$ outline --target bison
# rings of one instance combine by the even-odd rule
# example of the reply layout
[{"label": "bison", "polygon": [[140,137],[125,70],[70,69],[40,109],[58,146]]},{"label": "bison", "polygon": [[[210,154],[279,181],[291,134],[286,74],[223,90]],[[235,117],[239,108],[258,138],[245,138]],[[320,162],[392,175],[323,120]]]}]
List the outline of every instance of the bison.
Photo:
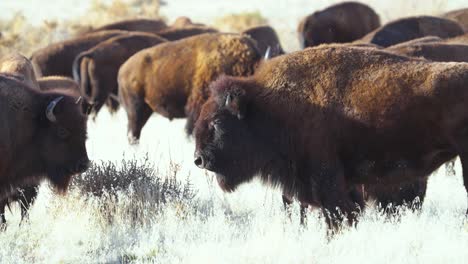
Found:
[{"label": "bison", "polygon": [[417,16],[413,17],[404,18],[390,22],[364,36],[363,38],[356,41],[356,43],[372,43],[383,47],[387,47],[410,40],[427,36],[436,36],[444,39],[454,37],[463,34],[463,30],[460,25],[453,21],[442,18],[430,16]]},{"label": "bison", "polygon": [[165,30],[163,30],[157,33],[157,35],[161,37],[170,41],[174,41],[179,40],[197,35],[199,35],[207,33],[215,33],[219,32],[216,29],[208,27],[192,26],[186,26],[188,27],[176,28],[169,28]]},{"label": "bison", "polygon": [[31,60],[33,64],[36,77],[41,77],[54,75],[58,75],[70,77],[73,77],[72,72],[72,65],[75,58],[78,54],[93,47],[102,41],[106,40],[115,36],[126,33],[129,31],[112,30],[110,31],[104,31],[88,34],[75,38],[52,44],[44,48],[38,50],[33,53],[31,57]]},{"label": "bison", "polygon": [[[140,50],[165,42],[166,40],[153,34],[145,33],[129,33],[112,38],[102,42],[90,49],[79,54],[76,58],[73,64],[73,73],[75,81],[80,83],[81,93],[93,106],[92,111],[97,114],[106,101],[112,113],[118,109],[117,93],[118,91],[117,76],[120,67],[127,59]],[[114,98],[110,97],[112,94]]]},{"label": "bison", "polygon": [[81,108],[75,97],[64,91],[43,92],[32,88],[16,79],[0,73],[0,193],[0,200],[6,199],[15,193],[18,187],[38,185],[43,179],[47,179],[59,192],[65,192],[67,188],[72,175],[85,171],[89,164],[85,143],[86,139],[86,116],[81,112]]},{"label": "bison", "polygon": [[121,66],[118,76],[120,102],[128,114],[128,133],[130,143],[137,143],[142,129],[152,113],[156,112],[170,119],[188,117],[186,129],[190,133],[202,104],[208,96],[208,84],[222,74],[241,76],[252,74],[257,63],[261,57],[254,40],[249,37],[235,34],[212,33],[191,37],[178,41],[161,44],[141,51],[135,54]]},{"label": "bison", "polygon": [[443,18],[449,19],[454,21],[461,25],[464,30],[464,31],[468,33],[468,8],[463,8],[465,9],[461,9],[448,12],[442,15]]},{"label": "bison", "polygon": [[468,62],[468,45],[460,45],[440,43],[427,43],[408,45],[397,45],[386,48],[387,51],[401,55],[423,58],[428,60],[444,62]]},{"label": "bison", "polygon": [[152,33],[156,33],[168,27],[163,20],[159,19],[154,19],[138,18],[134,19],[123,20],[108,24],[97,28],[92,30],[88,33],[98,32],[103,31],[114,30],[135,31]]},{"label": "bison", "polygon": [[258,26],[250,28],[241,33],[249,36],[253,39],[257,41],[257,43],[259,50],[263,55],[269,53],[269,57],[276,57],[274,56],[285,54],[282,48],[278,37],[275,31],[272,27],[266,25],[264,26]]},{"label": "bison", "polygon": [[[0,73],[16,79],[31,87],[36,88],[38,83],[35,77],[32,64],[26,57],[18,53],[14,53],[4,57],[0,61]],[[23,186],[4,199],[0,200],[0,218],[2,224],[6,224],[5,213],[5,207],[16,201],[20,202],[22,219],[26,217],[27,213],[37,194],[36,185],[31,186]]]},{"label": "bison", "polygon": [[[203,106],[194,130],[196,146],[194,163],[199,167],[214,172],[220,187],[225,191],[232,192],[241,184],[258,175],[264,182],[281,187],[285,194],[307,204],[321,207],[331,228],[343,219],[341,212],[353,222],[357,206],[363,206],[362,197],[353,190],[361,184],[399,184],[425,178],[444,163],[459,155],[463,166],[468,166],[468,107],[465,103],[468,99],[468,64],[433,62],[401,56],[374,49],[327,45],[278,57],[263,63],[251,77],[221,77],[211,85],[211,95]],[[468,190],[468,173],[465,169],[463,175],[465,186]]]},{"label": "bison", "polygon": [[8,74],[32,87],[36,87],[38,86],[33,67],[29,59],[18,53],[13,53],[1,58],[0,63],[0,73]]},{"label": "bison", "polygon": [[374,10],[365,4],[354,2],[343,2],[329,7],[321,11],[318,11],[306,17],[300,22],[297,30],[300,43],[302,48],[328,43],[341,43],[350,42],[361,38],[376,28],[380,27],[380,19]]}]

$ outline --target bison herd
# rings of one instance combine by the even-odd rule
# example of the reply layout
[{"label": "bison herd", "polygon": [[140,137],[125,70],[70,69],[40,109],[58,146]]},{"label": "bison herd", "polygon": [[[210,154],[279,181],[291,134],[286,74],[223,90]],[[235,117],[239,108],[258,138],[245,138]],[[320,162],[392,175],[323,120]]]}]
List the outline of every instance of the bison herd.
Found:
[{"label": "bison herd", "polygon": [[23,218],[37,194],[37,185],[46,178],[60,192],[65,192],[73,174],[85,172],[90,163],[85,146],[88,115],[96,116],[104,104],[114,113],[121,104],[128,116],[128,143],[137,144],[143,127],[154,111],[169,119],[186,117],[186,133],[195,138],[195,165],[215,173],[218,183],[222,190],[232,192],[241,184],[257,177],[267,184],[280,187],[286,204],[297,198],[303,211],[309,206],[321,208],[331,229],[347,218],[350,223],[368,199],[377,199],[384,207],[424,198],[427,178],[437,168],[459,156],[462,164],[464,186],[468,188],[468,57],[468,9],[457,10],[440,16],[423,16],[403,18],[381,25],[379,15],[369,6],[354,2],[344,2],[307,16],[299,24],[297,31],[303,50],[290,53],[284,51],[274,29],[266,25],[248,29],[238,34],[220,32],[214,28],[180,17],[171,26],[157,19],[138,19],[121,21],[100,27],[35,51],[29,59],[19,54],[12,54],[0,60],[0,214],[5,224],[4,208],[14,201],[20,201]]}]

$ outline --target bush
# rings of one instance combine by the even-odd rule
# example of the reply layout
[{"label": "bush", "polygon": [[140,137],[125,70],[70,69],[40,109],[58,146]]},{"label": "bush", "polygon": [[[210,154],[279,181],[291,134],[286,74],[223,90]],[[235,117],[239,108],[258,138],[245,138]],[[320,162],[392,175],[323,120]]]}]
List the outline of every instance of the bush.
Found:
[{"label": "bush", "polygon": [[162,210],[167,203],[174,203],[178,205],[184,205],[191,201],[196,195],[189,181],[183,182],[176,179],[179,172],[179,167],[173,163],[169,172],[172,175],[159,175],[147,158],[141,161],[135,160],[122,160],[119,165],[111,162],[102,162],[93,164],[87,172],[73,178],[70,187],[71,191],[78,191],[82,197],[88,200],[97,201],[99,204],[100,211],[105,220],[111,222],[122,219],[129,220],[133,223],[145,223],[161,210]]}]

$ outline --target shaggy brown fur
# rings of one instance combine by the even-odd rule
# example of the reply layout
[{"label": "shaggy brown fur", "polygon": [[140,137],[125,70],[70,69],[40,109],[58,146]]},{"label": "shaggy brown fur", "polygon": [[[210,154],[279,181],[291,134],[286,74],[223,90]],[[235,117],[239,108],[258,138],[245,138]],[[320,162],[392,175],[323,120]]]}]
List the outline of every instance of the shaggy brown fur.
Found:
[{"label": "shaggy brown fur", "polygon": [[33,88],[38,86],[31,61],[22,55],[18,53],[14,53],[4,57],[0,61],[0,73],[9,74]]},{"label": "shaggy brown fur", "polygon": [[191,133],[194,121],[198,115],[199,109],[208,96],[208,84],[222,74],[241,76],[252,74],[257,63],[261,57],[256,47],[255,41],[249,37],[235,34],[217,34],[205,34],[173,42],[162,44],[139,52],[133,56],[122,65],[119,71],[118,80],[121,103],[127,112],[129,121],[128,126],[130,142],[136,143],[139,139],[142,128],[152,113],[156,112],[170,119],[188,117],[187,124],[187,132]]},{"label": "shaggy brown fur", "polygon": [[373,43],[383,47],[387,47],[410,40],[427,36],[434,36],[442,38],[450,38],[463,34],[463,30],[460,25],[453,21],[443,18],[428,16],[417,16],[415,17],[410,17],[404,18],[390,22],[375,30],[356,42],[361,43]]},{"label": "shaggy brown fur", "polygon": [[282,48],[278,37],[275,31],[272,27],[266,25],[264,26],[259,26],[250,28],[242,32],[242,33],[247,35],[256,40],[259,50],[262,54],[266,54],[268,48],[270,48],[270,58],[280,55],[285,53]]},{"label": "shaggy brown fur", "polygon": [[401,46],[397,45],[384,49],[387,51],[397,54],[412,57],[416,57],[423,58],[428,60],[444,62],[468,62],[468,45],[459,45],[440,43],[422,43],[424,44],[403,45]]},{"label": "shaggy brown fur", "polygon": [[[327,45],[275,58],[262,64],[252,77],[224,77],[213,83],[210,97],[203,107],[194,131],[196,140],[195,162],[197,166],[215,172],[220,186],[224,191],[233,191],[240,184],[258,175],[267,183],[281,186],[285,194],[302,202],[323,208],[329,224],[334,225],[333,219],[340,219],[336,208],[340,208],[352,221],[357,204],[363,206],[362,197],[352,190],[361,184],[398,184],[421,178],[425,178],[444,163],[459,155],[464,168],[468,165],[468,88],[468,64],[432,62],[400,56],[374,49]],[[463,173],[465,188],[468,189],[468,170]]]},{"label": "shaggy brown fur", "polygon": [[461,25],[464,30],[464,31],[468,33],[468,8],[464,8],[464,9],[455,10],[444,14],[442,17],[455,21],[459,24]]},{"label": "shaggy brown fur", "polygon": [[219,32],[216,29],[208,27],[190,26],[186,26],[188,27],[178,28],[169,28],[165,30],[163,30],[157,33],[157,35],[161,37],[170,41],[174,41],[206,33],[215,33]]},{"label": "shaggy brown fur", "polygon": [[[42,179],[47,179],[60,191],[65,192],[72,175],[86,170],[89,162],[85,146],[86,136],[86,117],[82,114],[80,105],[76,103],[76,98],[64,92],[42,92],[34,89],[8,76],[0,75],[0,201],[14,193],[18,187],[38,184]],[[52,115],[46,116],[46,110],[51,107],[51,101],[63,97],[53,109]]]},{"label": "shaggy brown fur", "polygon": [[[80,83],[81,93],[87,100],[93,104],[93,112],[97,114],[106,101],[112,113],[118,109],[117,92],[118,94],[117,74],[120,67],[127,59],[140,50],[168,41],[151,33],[135,33],[137,32],[120,35],[102,42],[90,49],[79,54],[76,58],[73,64],[73,71],[75,81]],[[110,97],[112,94],[114,98]]]},{"label": "shaggy brown fur", "polygon": [[339,43],[350,42],[359,39],[380,26],[380,21],[379,17],[372,8],[364,4],[355,2],[344,2],[329,7],[321,11],[318,11],[306,17],[300,22],[297,30],[300,43],[302,48],[319,45],[325,43]]},{"label": "shaggy brown fur", "polygon": [[32,55],[31,60],[33,64],[35,73],[37,78],[47,76],[56,75],[72,77],[72,65],[75,58],[79,53],[89,49],[100,43],[100,42],[121,34],[128,33],[127,31],[111,30],[113,31],[104,31],[88,34],[75,38],[56,43],[36,51]]},{"label": "shaggy brown fur", "polygon": [[114,30],[135,31],[152,33],[156,33],[162,30],[167,28],[166,24],[163,20],[159,19],[150,19],[140,18],[134,19],[124,20],[105,25],[95,29],[88,33],[103,31]]}]

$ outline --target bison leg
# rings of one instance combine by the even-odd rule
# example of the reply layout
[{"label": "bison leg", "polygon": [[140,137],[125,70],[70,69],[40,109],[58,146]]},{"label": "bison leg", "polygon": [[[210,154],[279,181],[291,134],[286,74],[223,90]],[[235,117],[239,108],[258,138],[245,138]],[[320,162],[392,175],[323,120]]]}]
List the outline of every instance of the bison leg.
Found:
[{"label": "bison leg", "polygon": [[0,226],[4,227],[6,223],[5,212],[5,208],[7,205],[7,199],[6,199],[0,202],[0,217],[1,219]]},{"label": "bison leg", "polygon": [[343,170],[334,171],[331,169],[327,172],[323,173],[320,176],[322,180],[319,189],[320,187],[319,193],[323,212],[325,216],[329,229],[337,232],[343,221],[347,219],[350,225],[355,222],[359,206],[364,206],[362,196],[356,191],[346,191],[346,184]]},{"label": "bison leg", "polygon": [[30,208],[38,194],[37,186],[29,186],[24,188],[21,190],[19,196],[20,194],[19,200],[21,208],[21,219],[22,221],[28,217],[29,208]]},{"label": "bison leg", "polygon": [[[460,155],[460,158],[462,166],[463,176],[463,180],[466,192],[467,192],[467,202],[468,200],[468,153],[464,153]],[[468,209],[467,207],[466,214],[468,217]]]},{"label": "bison leg", "polygon": [[424,200],[427,186],[427,178],[420,178],[411,182],[393,186],[389,186],[381,184],[368,185],[366,189],[370,196],[377,200],[377,201],[386,212],[392,213],[395,207],[403,205],[407,203],[411,204],[418,196],[419,198],[419,202],[421,205]]},{"label": "bison leg", "polygon": [[139,100],[134,100],[131,104],[126,107],[128,119],[128,139],[130,144],[138,144],[143,126],[144,126],[153,112],[151,108],[143,101],[138,99]]}]

